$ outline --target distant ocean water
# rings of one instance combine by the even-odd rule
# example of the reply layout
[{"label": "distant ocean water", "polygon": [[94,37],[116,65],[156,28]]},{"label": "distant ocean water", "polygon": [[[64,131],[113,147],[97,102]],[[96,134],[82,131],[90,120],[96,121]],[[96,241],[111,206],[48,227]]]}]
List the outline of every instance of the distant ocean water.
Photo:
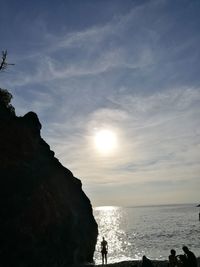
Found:
[{"label": "distant ocean water", "polygon": [[177,254],[183,254],[182,246],[186,245],[194,252],[196,256],[200,256],[200,223],[198,215],[199,211],[195,204],[184,204],[180,205],[169,205],[141,207],[132,207],[128,208],[109,206],[94,208],[94,215],[99,227],[99,235],[95,255],[95,263],[101,263],[100,243],[103,235],[108,242],[109,249],[108,258],[108,262],[116,262],[126,260],[141,259],[142,255],[145,255],[151,259],[160,259],[158,260],[168,259],[170,249],[174,248],[177,252]]}]

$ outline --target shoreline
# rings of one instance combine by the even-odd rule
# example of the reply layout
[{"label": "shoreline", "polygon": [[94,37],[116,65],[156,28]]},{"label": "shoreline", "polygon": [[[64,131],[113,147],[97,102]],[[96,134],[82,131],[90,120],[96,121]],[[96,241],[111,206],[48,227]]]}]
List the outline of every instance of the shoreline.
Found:
[{"label": "shoreline", "polygon": [[[141,260],[131,260],[129,261],[124,261],[112,263],[108,263],[107,265],[97,264],[98,265],[94,264],[76,265],[70,266],[73,267],[96,267],[94,266],[100,267],[104,266],[105,267],[140,267],[141,265]],[[168,267],[168,260],[151,260],[153,264],[154,267]],[[197,259],[198,267],[200,267],[200,257],[197,257]]]},{"label": "shoreline", "polygon": [[[129,261],[124,261],[113,263],[109,263],[106,265],[100,265],[102,264],[96,265],[90,265],[93,266],[98,266],[98,267],[102,266],[107,267],[105,266],[110,267],[140,267],[141,265],[141,260],[131,260]],[[151,260],[153,264],[154,267],[168,267],[168,260]],[[197,266],[200,267],[200,257],[197,257]]]}]

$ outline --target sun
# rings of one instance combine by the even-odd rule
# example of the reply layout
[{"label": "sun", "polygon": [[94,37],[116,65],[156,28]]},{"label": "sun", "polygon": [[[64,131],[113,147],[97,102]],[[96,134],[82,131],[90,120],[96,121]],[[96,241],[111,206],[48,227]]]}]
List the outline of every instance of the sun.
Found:
[{"label": "sun", "polygon": [[109,154],[114,151],[117,147],[117,137],[115,133],[113,131],[104,129],[105,130],[101,130],[96,133],[94,139],[96,148],[100,153],[105,154]]}]

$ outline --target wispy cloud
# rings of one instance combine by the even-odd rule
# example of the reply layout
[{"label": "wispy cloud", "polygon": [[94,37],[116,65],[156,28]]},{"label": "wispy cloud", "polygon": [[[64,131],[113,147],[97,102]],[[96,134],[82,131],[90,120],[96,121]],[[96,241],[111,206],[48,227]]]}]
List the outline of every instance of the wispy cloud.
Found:
[{"label": "wispy cloud", "polygon": [[[198,107],[200,99],[200,91],[197,89],[189,89],[183,88],[161,93],[156,93],[150,96],[136,97],[124,96],[124,99],[120,98],[115,100],[118,104],[118,109],[101,109],[94,112],[86,117],[79,117],[77,122],[73,124],[66,122],[73,132],[78,133],[70,136],[62,136],[62,133],[58,138],[52,134],[50,143],[54,144],[55,151],[64,164],[72,169],[75,175],[82,177],[85,186],[113,185],[114,189],[118,184],[122,186],[141,186],[145,183],[162,183],[169,179],[173,182],[178,182],[190,180],[191,186],[195,187],[196,183],[196,178],[200,170],[199,161],[200,155],[199,151],[200,143],[199,135],[200,131],[199,124],[199,111]],[[109,157],[104,157],[98,154],[94,146],[94,137],[95,131],[104,128],[108,128],[114,131],[118,134],[119,144],[118,150],[114,154]],[[73,131],[73,125],[76,125],[76,130]],[[61,126],[56,128],[61,129],[63,125]],[[68,131],[64,130],[63,135]]]}]

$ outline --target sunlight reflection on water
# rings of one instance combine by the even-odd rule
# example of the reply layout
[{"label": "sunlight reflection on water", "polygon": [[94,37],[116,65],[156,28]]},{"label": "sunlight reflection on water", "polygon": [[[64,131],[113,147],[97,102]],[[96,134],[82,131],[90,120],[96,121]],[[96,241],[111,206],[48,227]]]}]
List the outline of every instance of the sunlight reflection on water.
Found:
[{"label": "sunlight reflection on water", "polygon": [[108,244],[109,258],[109,262],[112,262],[116,260],[116,254],[119,260],[128,260],[132,259],[124,256],[124,250],[128,248],[126,247],[131,245],[130,243],[126,241],[126,236],[125,231],[120,228],[122,227],[120,227],[123,214],[123,212],[122,208],[114,206],[101,206],[103,207],[99,207],[95,208],[96,218],[98,222],[99,229],[101,229],[101,231],[99,235],[96,248],[95,259],[96,263],[100,263],[101,261],[100,244],[103,236],[107,240]]}]

